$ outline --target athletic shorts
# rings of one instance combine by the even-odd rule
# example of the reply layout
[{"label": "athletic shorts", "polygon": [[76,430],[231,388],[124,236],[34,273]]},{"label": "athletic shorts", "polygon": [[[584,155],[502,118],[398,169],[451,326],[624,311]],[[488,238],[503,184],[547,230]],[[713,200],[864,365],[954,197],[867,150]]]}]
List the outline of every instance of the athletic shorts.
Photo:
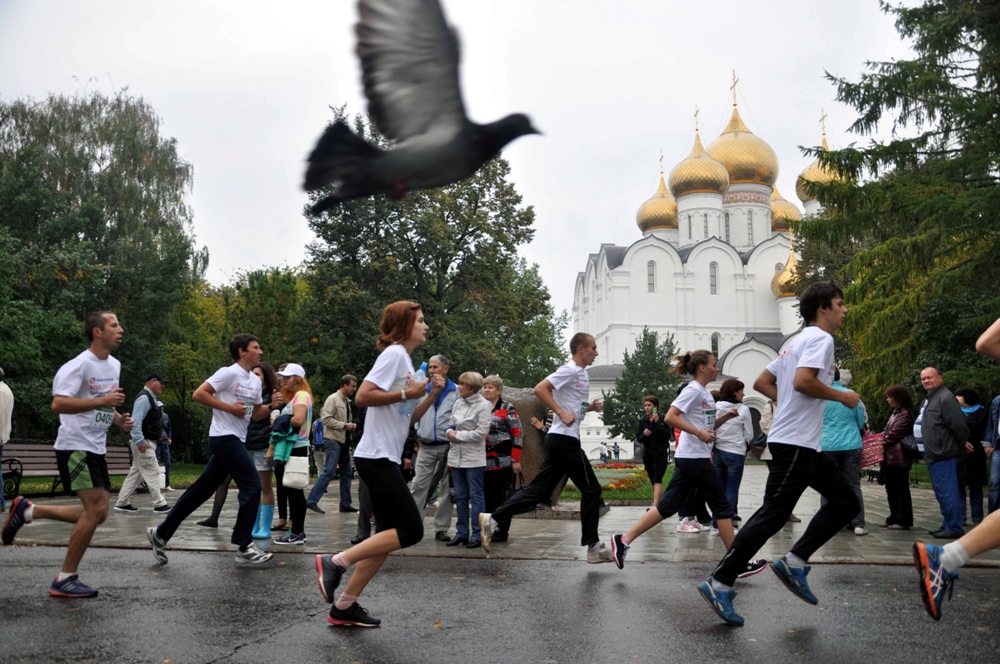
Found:
[{"label": "athletic shorts", "polygon": [[106,460],[106,456],[83,450],[56,450],[57,464],[64,490],[68,494],[80,490],[99,488],[111,492],[112,488]]},{"label": "athletic shorts", "polygon": [[270,460],[266,457],[267,449],[262,450],[253,450],[249,451],[254,463],[255,469],[259,472],[274,471],[273,456]]}]

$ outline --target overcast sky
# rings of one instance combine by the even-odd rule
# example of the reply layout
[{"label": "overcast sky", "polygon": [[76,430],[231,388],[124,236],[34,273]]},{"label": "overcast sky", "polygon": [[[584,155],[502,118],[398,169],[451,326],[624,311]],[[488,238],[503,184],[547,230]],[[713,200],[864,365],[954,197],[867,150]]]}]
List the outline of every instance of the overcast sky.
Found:
[{"label": "overcast sky", "polygon": [[[809,163],[797,146],[819,144],[821,108],[827,111],[829,140],[834,148],[858,140],[845,131],[854,118],[852,110],[834,102],[835,89],[823,78],[823,70],[857,80],[865,61],[906,57],[907,51],[875,0],[780,0],[693,2],[678,0],[445,0],[445,12],[462,37],[462,79],[467,110],[474,121],[486,122],[515,111],[527,113],[545,136],[519,138],[505,152],[518,190],[536,212],[536,237],[521,254],[539,265],[557,311],[571,308],[574,278],[601,243],[629,244],[640,238],[634,212],[655,190],[661,149],[666,172],[690,152],[694,109],[699,106],[704,145],[714,140],[729,118],[731,71],[737,70],[740,113],[753,132],[771,144],[780,161],[778,188],[793,203],[795,176]],[[238,271],[272,265],[299,265],[312,236],[301,213],[306,198],[301,189],[304,159],[330,117],[329,106],[347,104],[350,113],[364,110],[352,32],[356,6],[347,0],[175,0],[155,2],[128,0],[0,0],[0,94],[4,99],[127,89],[149,101],[162,119],[161,133],[177,138],[181,156],[194,166],[193,208],[196,243],[210,249],[209,279],[222,284]]]}]

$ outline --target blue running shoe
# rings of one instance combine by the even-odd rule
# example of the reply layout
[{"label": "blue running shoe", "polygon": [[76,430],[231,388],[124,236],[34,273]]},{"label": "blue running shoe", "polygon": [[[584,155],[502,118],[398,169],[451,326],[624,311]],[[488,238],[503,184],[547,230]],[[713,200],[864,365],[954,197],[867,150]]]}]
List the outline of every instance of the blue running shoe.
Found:
[{"label": "blue running shoe", "polygon": [[25,510],[32,505],[32,502],[22,496],[18,496],[13,501],[11,505],[0,536],[0,540],[4,545],[8,545],[12,544],[19,529],[26,523],[25,516]]},{"label": "blue running shoe", "polygon": [[952,595],[954,584],[958,577],[957,573],[949,570],[941,564],[940,556],[943,550],[941,546],[916,542],[913,546],[914,561],[920,579],[919,586],[922,598],[928,614],[935,620],[940,620],[942,603],[946,596],[950,600]]},{"label": "blue running shoe", "polygon": [[788,565],[783,556],[774,562],[771,567],[778,577],[791,592],[806,602],[814,605],[818,604],[818,600],[814,594],[810,590],[806,577],[811,569],[808,565],[802,568],[795,568]]},{"label": "blue running shoe", "polygon": [[701,595],[719,617],[728,624],[734,626],[742,626],[745,622],[743,617],[736,613],[732,606],[732,602],[737,593],[733,590],[725,591],[715,591],[710,578],[705,580],[698,585],[698,590]]},{"label": "blue running shoe", "polygon": [[77,575],[73,574],[62,581],[54,580],[51,585],[49,591],[50,596],[62,598],[90,598],[98,596],[98,591],[79,580]]}]

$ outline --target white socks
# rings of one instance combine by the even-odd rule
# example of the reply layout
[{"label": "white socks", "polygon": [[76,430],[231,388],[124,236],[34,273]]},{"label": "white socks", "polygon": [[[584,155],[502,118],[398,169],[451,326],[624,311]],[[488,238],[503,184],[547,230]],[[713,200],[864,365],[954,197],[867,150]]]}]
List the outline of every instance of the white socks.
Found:
[{"label": "white socks", "polygon": [[941,564],[950,571],[954,571],[963,566],[969,561],[970,557],[968,553],[959,541],[954,541],[944,545],[941,557]]}]

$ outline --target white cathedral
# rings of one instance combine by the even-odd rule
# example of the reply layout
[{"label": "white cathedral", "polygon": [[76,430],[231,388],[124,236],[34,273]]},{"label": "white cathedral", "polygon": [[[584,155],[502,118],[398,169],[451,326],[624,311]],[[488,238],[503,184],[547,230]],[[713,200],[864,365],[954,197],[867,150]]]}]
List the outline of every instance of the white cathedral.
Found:
[{"label": "white cathedral", "polygon": [[[803,184],[829,182],[834,176],[814,161],[798,177],[796,192],[804,207],[804,215],[775,188],[779,165],[773,148],[749,130],[739,115],[734,95],[731,119],[719,137],[704,149],[696,127],[692,152],[671,170],[665,182],[662,168],[656,193],[639,208],[635,218],[643,236],[628,246],[605,244],[587,258],[586,268],[576,278],[572,316],[574,330],[594,334],[599,352],[597,363],[590,369],[592,398],[612,389],[621,372],[624,353],[632,351],[644,327],[661,335],[671,333],[680,352],[709,348],[719,357],[720,380],[732,376],[747,384],[744,402],[758,418],[767,400],[751,389],[755,378],[801,328],[797,299],[790,287],[797,261],[791,245],[789,223],[822,214],[822,207]],[[582,423],[581,436],[585,452],[596,458],[600,442],[612,440],[598,415],[592,414]],[[619,440],[627,457],[631,457],[631,441]],[[824,127],[822,147],[827,149]]]}]

